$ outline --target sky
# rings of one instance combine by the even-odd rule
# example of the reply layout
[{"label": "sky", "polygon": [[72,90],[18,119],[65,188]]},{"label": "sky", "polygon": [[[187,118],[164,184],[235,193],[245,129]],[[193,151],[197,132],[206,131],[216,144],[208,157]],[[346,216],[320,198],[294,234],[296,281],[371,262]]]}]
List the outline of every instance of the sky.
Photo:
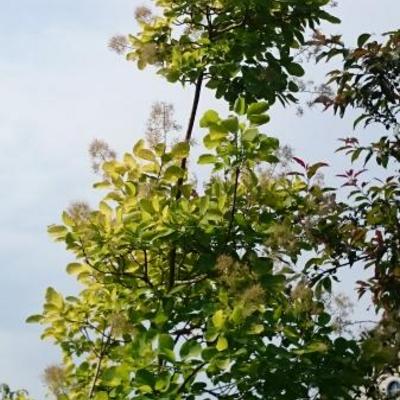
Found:
[{"label": "sky", "polygon": [[[40,374],[49,365],[57,363],[60,355],[51,344],[40,340],[40,328],[23,323],[28,315],[40,312],[45,288],[51,285],[66,294],[75,293],[75,283],[65,272],[65,266],[71,259],[60,244],[52,243],[46,232],[47,225],[60,221],[60,214],[72,201],[85,200],[94,203],[98,197],[92,188],[95,177],[91,171],[87,149],[93,138],[103,139],[120,154],[131,149],[133,144],[142,137],[149,109],[154,101],[160,100],[174,103],[178,121],[184,124],[190,107],[192,91],[166,83],[151,70],[138,71],[135,66],[107,49],[107,42],[114,34],[135,32],[134,9],[143,3],[136,0],[0,0],[0,185],[2,192],[0,204],[0,382],[8,382],[14,387],[25,387],[38,400],[45,399]],[[296,117],[294,111],[276,108],[266,133],[279,137],[283,144],[290,144],[297,155],[311,162],[323,160],[331,164],[327,180],[343,170],[343,159],[331,155],[337,146],[337,138],[351,133],[351,120],[334,118],[317,110],[309,111],[301,118]],[[332,11],[344,20],[342,25],[329,27],[333,33],[343,33],[346,40],[353,40],[362,32],[378,33],[397,28],[400,15],[400,3],[396,0],[341,0],[339,7]],[[199,106],[202,111],[214,107],[224,110],[206,91]],[[344,288],[352,289],[351,276]]]}]

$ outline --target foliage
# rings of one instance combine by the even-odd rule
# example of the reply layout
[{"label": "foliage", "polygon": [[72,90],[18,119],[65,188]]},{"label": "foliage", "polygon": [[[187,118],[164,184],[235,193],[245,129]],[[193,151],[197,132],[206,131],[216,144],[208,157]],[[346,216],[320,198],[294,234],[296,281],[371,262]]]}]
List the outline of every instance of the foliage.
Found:
[{"label": "foliage", "polygon": [[[283,103],[296,101],[292,93],[298,90],[294,77],[302,76],[304,72],[300,64],[295,62],[292,51],[304,43],[305,28],[314,28],[322,21],[338,22],[339,20],[322,8],[330,2],[326,0],[299,1],[295,0],[271,0],[267,1],[253,0],[228,0],[222,1],[176,0],[172,1],[158,0],[156,4],[160,12],[153,15],[150,10],[141,8],[137,14],[141,30],[138,34],[129,36],[127,59],[136,61],[140,69],[152,64],[158,67],[158,73],[164,76],[169,82],[193,83],[199,79],[207,78],[207,86],[215,91],[217,98],[223,98],[231,104],[241,95],[249,101],[265,99],[272,104],[277,97]],[[121,45],[113,47],[121,50]]]},{"label": "foliage", "polygon": [[29,396],[27,391],[26,390],[22,390],[12,391],[8,385],[6,384],[1,384],[0,387],[0,395],[1,400],[29,400]]},{"label": "foliage", "polygon": [[385,43],[380,43],[376,40],[371,40],[371,35],[366,33],[359,36],[356,47],[352,49],[347,48],[340,40],[320,36],[319,45],[328,49],[319,52],[316,60],[327,59],[340,55],[344,58],[343,70],[335,70],[330,72],[330,78],[328,83],[334,82],[338,88],[336,95],[332,102],[335,112],[339,111],[342,116],[349,106],[361,109],[364,113],[355,121],[355,125],[363,121],[366,125],[374,122],[383,123],[387,129],[399,124],[396,115],[400,110],[399,100],[400,92],[400,30],[384,34],[387,39]]},{"label": "foliage", "polygon": [[[183,184],[181,197],[177,198],[176,181],[186,173],[179,168],[180,158],[187,156],[188,148],[179,142],[169,153],[160,145],[154,151],[144,148],[142,140],[121,162],[107,162],[103,167],[110,190],[97,211],[91,212],[86,219],[75,219],[65,212],[63,216],[64,225],[50,227],[49,231],[58,240],[64,241],[82,262],[70,264],[66,271],[77,276],[85,288],[78,298],[64,298],[52,288],[48,289],[43,315],[31,317],[30,321],[38,321],[46,326],[43,337],[51,337],[64,351],[69,394],[59,399],[110,398],[189,399],[206,393],[217,398],[305,398],[312,387],[322,395],[343,396],[361,377],[353,361],[361,356],[355,342],[331,337],[333,329],[323,305],[308,288],[299,282],[296,291],[287,290],[288,283],[295,278],[293,268],[283,267],[279,239],[282,224],[290,224],[296,202],[301,201],[307,188],[298,178],[261,182],[253,171],[263,163],[277,162],[274,153],[278,146],[277,140],[260,133],[257,126],[266,120],[265,103],[247,105],[240,99],[234,108],[246,118],[235,115],[223,120],[213,111],[207,111],[200,124],[208,130],[203,142],[211,152],[200,156],[199,163],[211,163],[215,171],[222,171],[207,183],[204,193],[199,195],[186,180]],[[353,380],[344,380],[342,386],[332,385],[332,371],[338,369]],[[303,245],[294,240],[291,258],[299,254]],[[295,384],[289,388],[282,374],[289,371]],[[170,258],[170,249],[175,249],[174,265]],[[79,364],[75,357],[85,360]],[[266,371],[261,378],[259,370]]]}]

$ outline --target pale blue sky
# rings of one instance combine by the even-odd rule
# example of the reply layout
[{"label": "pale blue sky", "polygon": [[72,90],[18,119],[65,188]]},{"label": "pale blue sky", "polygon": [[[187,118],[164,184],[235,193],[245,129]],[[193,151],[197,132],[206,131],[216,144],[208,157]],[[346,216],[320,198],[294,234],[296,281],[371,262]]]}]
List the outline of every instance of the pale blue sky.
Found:
[{"label": "pale blue sky", "polygon": [[[38,328],[24,324],[25,317],[40,310],[45,288],[50,285],[67,292],[75,290],[73,282],[64,272],[64,267],[70,257],[61,246],[51,242],[46,233],[46,226],[59,220],[60,211],[74,200],[85,199],[93,202],[95,198],[91,185],[94,179],[87,156],[87,146],[95,136],[105,140],[121,153],[141,137],[148,110],[154,100],[174,101],[180,122],[184,123],[190,104],[190,92],[165,83],[151,71],[138,72],[135,67],[107,50],[106,43],[113,34],[134,31],[133,9],[142,3],[136,0],[0,0],[1,9],[0,18],[0,183],[2,190],[0,213],[0,381],[8,381],[14,386],[28,388],[37,400],[44,399],[39,375],[46,366],[57,361],[59,355],[51,345],[40,341]],[[315,111],[298,120],[292,111],[276,110],[267,133],[276,135],[296,149],[296,154],[313,161],[324,159],[332,163],[331,177],[344,168],[338,158],[331,157],[337,137],[350,133],[351,125]],[[396,28],[400,18],[400,3],[396,0],[341,0],[341,5],[335,12],[344,18],[342,27],[332,27],[333,32],[344,32],[347,38],[354,38],[359,32],[370,31],[377,33]],[[207,93],[200,104],[203,110],[216,104]]]}]

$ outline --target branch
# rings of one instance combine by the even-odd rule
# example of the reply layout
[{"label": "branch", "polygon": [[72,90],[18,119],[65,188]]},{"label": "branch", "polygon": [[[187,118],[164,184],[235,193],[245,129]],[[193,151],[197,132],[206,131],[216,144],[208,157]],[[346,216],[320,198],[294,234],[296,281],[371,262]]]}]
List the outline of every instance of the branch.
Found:
[{"label": "branch", "polygon": [[[189,143],[192,137],[194,124],[196,117],[200,98],[204,75],[202,71],[197,80],[191,113],[185,137],[185,142]],[[175,283],[176,265],[176,256],[177,252],[176,247],[171,249],[169,256],[169,282],[168,284],[169,290],[172,289]],[[176,199],[179,200],[182,194],[181,188],[183,184],[183,177],[178,179],[177,185],[177,189]],[[187,168],[187,156],[181,160],[181,168],[185,171]]]},{"label": "branch", "polygon": [[101,365],[103,361],[107,348],[110,343],[111,339],[111,332],[107,338],[105,342],[102,337],[102,342],[99,356],[93,381],[90,389],[88,398],[91,399],[93,398],[98,379],[99,379],[100,374],[101,370]]}]

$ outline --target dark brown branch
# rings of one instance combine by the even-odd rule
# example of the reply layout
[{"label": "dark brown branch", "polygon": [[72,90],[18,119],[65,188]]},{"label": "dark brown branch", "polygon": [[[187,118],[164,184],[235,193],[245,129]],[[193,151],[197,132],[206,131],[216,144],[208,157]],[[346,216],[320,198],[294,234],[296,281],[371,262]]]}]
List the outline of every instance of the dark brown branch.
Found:
[{"label": "dark brown branch", "polygon": [[[197,80],[196,85],[195,92],[193,100],[192,108],[186,133],[185,138],[185,143],[189,143],[192,137],[194,125],[198,109],[201,92],[203,81],[203,72],[201,72]],[[176,247],[171,249],[169,256],[169,280],[168,285],[169,289],[172,289],[175,283],[176,267],[176,258],[177,252]],[[176,199],[179,200],[182,194],[181,188],[183,184],[183,177],[178,180],[177,185],[177,190]],[[181,160],[181,167],[184,172],[187,168],[187,156]]]}]

